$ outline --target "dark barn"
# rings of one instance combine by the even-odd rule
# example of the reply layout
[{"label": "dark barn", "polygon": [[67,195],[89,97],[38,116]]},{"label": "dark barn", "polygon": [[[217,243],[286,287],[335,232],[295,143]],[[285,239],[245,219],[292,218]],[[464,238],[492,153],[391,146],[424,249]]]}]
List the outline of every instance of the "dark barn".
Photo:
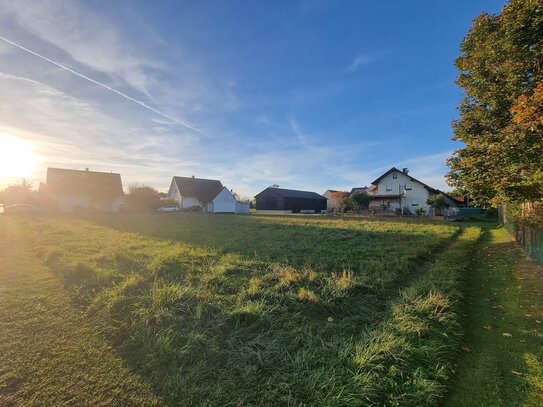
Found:
[{"label": "dark barn", "polygon": [[301,191],[269,187],[255,196],[257,210],[274,210],[291,211],[294,213],[298,213],[301,211],[314,211],[318,213],[327,209],[327,198],[314,192]]}]

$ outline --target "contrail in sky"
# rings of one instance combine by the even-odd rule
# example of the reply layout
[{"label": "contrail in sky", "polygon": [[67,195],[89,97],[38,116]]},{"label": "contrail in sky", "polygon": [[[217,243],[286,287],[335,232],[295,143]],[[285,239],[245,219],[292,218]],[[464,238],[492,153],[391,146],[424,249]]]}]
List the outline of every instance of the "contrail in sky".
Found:
[{"label": "contrail in sky", "polygon": [[0,39],[22,50],[35,56],[52,64],[77,76],[83,79],[101,87],[118,95],[147,109],[172,121],[198,133],[203,134],[202,131],[175,118],[152,107],[147,104],[113,88],[107,85],[97,81],[64,65],[48,58],[45,56],[31,50],[8,39],[4,37],[0,36]]}]

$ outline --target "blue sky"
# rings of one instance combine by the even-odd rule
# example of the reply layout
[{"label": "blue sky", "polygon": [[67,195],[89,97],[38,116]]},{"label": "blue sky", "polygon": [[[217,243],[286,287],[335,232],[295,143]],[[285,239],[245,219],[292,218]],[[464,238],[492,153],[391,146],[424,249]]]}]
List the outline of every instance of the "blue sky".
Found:
[{"label": "blue sky", "polygon": [[459,53],[459,44],[474,18],[483,11],[499,13],[504,1],[445,0],[381,1],[216,1],[135,2],[71,1],[0,2],[0,115],[0,132],[30,143],[39,161],[29,178],[35,183],[44,179],[46,166],[121,172],[124,184],[145,183],[165,191],[173,175],[216,178],[245,197],[253,195],[271,184],[320,192],[366,185],[391,166],[410,167],[412,175],[438,188],[445,189],[446,158],[461,145],[452,141],[451,122],[462,94],[454,83],[456,72],[453,62]]}]

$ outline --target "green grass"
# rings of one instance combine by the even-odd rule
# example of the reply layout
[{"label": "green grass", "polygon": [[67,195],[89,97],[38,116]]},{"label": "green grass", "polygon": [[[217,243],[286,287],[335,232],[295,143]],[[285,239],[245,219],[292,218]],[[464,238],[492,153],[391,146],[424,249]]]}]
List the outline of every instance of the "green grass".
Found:
[{"label": "green grass", "polygon": [[[78,383],[74,371],[84,371],[89,383],[85,391],[69,390],[92,405],[160,404],[169,405],[435,405],[445,394],[463,338],[458,311],[463,299],[463,281],[469,270],[480,229],[450,224],[298,216],[279,217],[182,215],[168,216],[132,214],[89,218],[0,219],[0,249],[11,265],[0,269],[0,278],[9,293],[0,305],[0,354],[16,354],[19,361],[0,370],[0,395],[16,404],[28,404],[46,392],[50,404],[62,404],[70,382]],[[39,354],[52,348],[47,341],[17,341],[18,335],[37,336],[33,329],[45,332],[44,339],[57,336],[70,343],[72,351],[56,352],[63,360],[78,359],[71,368],[46,355],[45,360],[57,370],[48,369],[47,390],[32,385],[45,373],[34,366]],[[35,319],[35,300],[27,295],[57,298],[58,309],[44,304],[45,314],[32,329],[16,321]],[[103,349],[108,358],[76,357],[75,349]],[[122,386],[134,386],[126,395]],[[121,393],[132,401],[116,398]]]},{"label": "green grass", "polygon": [[473,271],[470,275],[466,285],[468,295],[464,310],[466,335],[463,342],[464,352],[458,362],[458,374],[452,386],[446,406],[543,406],[543,274],[540,267],[525,258],[522,252],[503,228],[487,228]]},{"label": "green grass", "polygon": [[107,406],[162,405],[161,401],[153,392],[150,385],[137,374],[114,350],[110,344],[102,338],[98,331],[103,328],[102,322],[91,318],[73,306],[62,285],[32,253],[32,248],[25,239],[25,228],[20,227],[17,223],[0,219],[0,406],[59,406],[63,405],[84,406]]}]

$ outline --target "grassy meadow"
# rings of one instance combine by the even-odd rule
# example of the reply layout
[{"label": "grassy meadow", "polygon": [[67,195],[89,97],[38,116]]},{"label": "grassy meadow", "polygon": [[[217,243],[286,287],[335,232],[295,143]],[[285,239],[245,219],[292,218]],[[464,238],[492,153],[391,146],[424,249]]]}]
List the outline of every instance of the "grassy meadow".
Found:
[{"label": "grassy meadow", "polygon": [[[462,330],[459,324],[460,285],[469,269],[481,229],[450,224],[408,222],[397,219],[383,220],[338,219],[308,216],[269,217],[190,214],[123,214],[83,218],[0,218],[0,255],[13,255],[11,266],[0,273],[9,276],[18,261],[32,262],[35,272],[21,270],[16,278],[31,279],[49,273],[55,281],[57,296],[67,299],[56,315],[92,328],[93,349],[104,349],[107,355],[102,364],[111,365],[92,382],[114,385],[109,375],[117,371],[116,380],[125,376],[135,400],[113,400],[111,394],[90,393],[80,405],[211,405],[215,406],[306,405],[436,405],[445,393],[459,352]],[[28,388],[39,367],[12,362],[0,370],[0,400],[26,404],[36,388]],[[16,354],[19,343],[4,328],[15,329],[0,316],[0,351]],[[78,348],[85,348],[91,339],[81,329],[58,324],[58,335],[73,336]],[[0,304],[3,309],[20,300],[21,293],[6,290]],[[39,298],[49,296],[38,280],[27,287]],[[31,319],[28,309],[12,306],[9,314]],[[69,386],[59,378],[58,393]],[[24,335],[36,339],[40,334],[33,331]],[[4,286],[16,281],[12,274]]]}]

